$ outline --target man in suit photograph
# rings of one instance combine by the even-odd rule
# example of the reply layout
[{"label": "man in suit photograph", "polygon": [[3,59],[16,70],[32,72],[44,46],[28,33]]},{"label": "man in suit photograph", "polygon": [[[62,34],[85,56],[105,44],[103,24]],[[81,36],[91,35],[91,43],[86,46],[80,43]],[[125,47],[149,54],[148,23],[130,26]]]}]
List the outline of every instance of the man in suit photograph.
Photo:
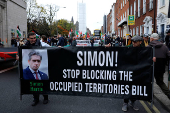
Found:
[{"label": "man in suit photograph", "polygon": [[48,77],[46,73],[45,75],[45,73],[38,70],[40,66],[42,59],[42,55],[38,54],[40,53],[38,52],[33,51],[29,53],[28,56],[29,57],[28,62],[29,66],[25,69],[23,69],[23,76],[24,80],[48,80]]}]

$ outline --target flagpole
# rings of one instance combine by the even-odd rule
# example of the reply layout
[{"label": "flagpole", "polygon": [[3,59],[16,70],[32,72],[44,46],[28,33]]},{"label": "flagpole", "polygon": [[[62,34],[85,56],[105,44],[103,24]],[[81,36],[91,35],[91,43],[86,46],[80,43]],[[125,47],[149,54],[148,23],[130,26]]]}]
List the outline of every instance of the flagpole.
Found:
[{"label": "flagpole", "polygon": [[170,0],[169,1],[169,5],[168,14],[168,18],[170,18]]},{"label": "flagpole", "polygon": [[155,28],[155,21],[156,17],[155,19],[156,12],[155,9],[156,11],[156,0],[154,0],[154,6],[153,4],[154,10],[154,33],[156,33]]}]

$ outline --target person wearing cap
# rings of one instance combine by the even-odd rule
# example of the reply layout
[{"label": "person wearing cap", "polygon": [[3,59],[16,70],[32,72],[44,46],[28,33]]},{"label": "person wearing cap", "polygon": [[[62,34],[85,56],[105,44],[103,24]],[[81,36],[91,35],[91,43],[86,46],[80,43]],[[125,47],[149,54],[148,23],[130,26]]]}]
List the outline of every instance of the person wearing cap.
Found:
[{"label": "person wearing cap", "polygon": [[165,38],[166,45],[170,51],[170,28],[167,32],[167,34]]},{"label": "person wearing cap", "polygon": [[[131,106],[134,110],[138,111],[140,109],[136,106],[135,105],[135,101],[137,100],[132,100],[132,98],[129,102],[129,99],[124,99],[124,103],[122,107],[122,111],[127,111],[128,107],[128,102],[130,107]],[[142,45],[142,39],[143,41],[142,37],[138,36],[134,36],[131,40],[132,40],[132,44],[127,47],[142,47],[141,43]]]},{"label": "person wearing cap", "polygon": [[143,38],[142,45],[143,46],[145,47],[149,45],[150,42],[149,37],[147,34],[144,34]]},{"label": "person wearing cap", "polygon": [[129,47],[143,47],[142,44],[142,39],[143,41],[142,37],[138,36],[135,36],[131,39],[132,43],[133,44],[126,46]]},{"label": "person wearing cap", "polygon": [[170,54],[170,53],[167,46],[162,43],[163,42],[158,41],[159,39],[159,35],[157,33],[153,33],[150,38],[150,43],[148,47],[154,47],[155,49],[155,58],[154,56],[153,60],[155,63],[154,76],[156,80],[157,85],[159,86],[166,96],[170,99],[170,92],[168,88],[165,84],[163,80],[163,76],[165,72],[166,62],[167,62],[167,58],[169,58]]}]

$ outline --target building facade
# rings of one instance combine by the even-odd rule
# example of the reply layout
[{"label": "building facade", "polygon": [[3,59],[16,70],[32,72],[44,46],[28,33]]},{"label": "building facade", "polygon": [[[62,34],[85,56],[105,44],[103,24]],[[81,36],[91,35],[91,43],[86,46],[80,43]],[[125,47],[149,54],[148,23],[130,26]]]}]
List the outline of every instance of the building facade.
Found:
[{"label": "building facade", "polygon": [[166,31],[170,29],[170,19],[168,17],[168,13],[169,1],[167,0],[158,0],[157,9],[157,18],[156,16],[157,23],[157,32],[161,37],[163,41],[164,41],[166,33]]},{"label": "building facade", "polygon": [[102,31],[103,34],[107,33],[107,19],[105,14],[103,17],[103,33]]},{"label": "building facade", "polygon": [[111,20],[112,24],[111,28],[112,26],[111,31],[112,36],[115,35],[115,24],[114,26],[115,22],[114,23],[115,19],[115,13],[116,15],[115,8],[115,3],[113,3],[112,8],[112,19]]},{"label": "building facade", "polygon": [[114,24],[115,28],[115,33],[117,36],[122,37],[126,36],[126,34],[128,34],[127,19],[127,18],[129,14],[129,0],[116,0],[115,9],[115,20],[114,22],[115,26]]},{"label": "building facade", "polygon": [[86,33],[86,3],[78,3],[78,17],[79,27],[79,31],[83,32],[81,33],[84,34]]},{"label": "building facade", "polygon": [[107,16],[107,35],[112,36],[112,10],[110,10],[109,14]]},{"label": "building facade", "polygon": [[13,37],[17,37],[17,26],[19,25],[21,32],[22,35],[21,38],[26,38],[27,30],[27,17],[26,6],[26,2],[22,0],[1,0],[0,3],[0,36],[1,40],[4,45],[9,47],[10,45],[11,47],[11,38]]},{"label": "building facade", "polygon": [[131,25],[129,26],[130,30],[130,33],[132,36],[137,35],[143,36],[143,34],[147,34],[150,35],[154,32],[156,32],[156,23],[157,7],[157,2],[153,2],[158,0],[130,0],[129,7],[129,13],[130,15],[134,15],[135,17],[135,25]]}]

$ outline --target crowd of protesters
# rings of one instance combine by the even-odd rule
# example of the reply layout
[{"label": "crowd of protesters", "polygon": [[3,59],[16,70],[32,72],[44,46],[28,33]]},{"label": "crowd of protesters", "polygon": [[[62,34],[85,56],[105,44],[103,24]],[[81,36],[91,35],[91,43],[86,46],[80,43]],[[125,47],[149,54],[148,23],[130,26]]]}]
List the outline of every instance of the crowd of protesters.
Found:
[{"label": "crowd of protesters", "polygon": [[[170,99],[170,92],[168,88],[165,84],[163,80],[163,76],[165,72],[165,67],[167,63],[167,58],[170,57],[170,51],[169,53],[170,47],[170,30],[169,30],[165,39],[166,41],[166,46],[165,44],[161,42],[159,35],[156,33],[154,33],[150,36],[146,34],[145,34],[141,37],[142,36],[137,36],[131,37],[133,36],[129,35],[127,40],[125,37],[121,38],[119,36],[113,37],[107,37],[105,40],[105,47],[148,47],[154,47],[155,49],[155,54],[153,58],[153,60],[155,63],[154,77],[155,77],[157,85],[161,88],[165,95]],[[76,40],[77,38],[75,37],[71,38],[63,37],[62,35],[51,37],[53,38],[48,38],[44,35],[42,35],[40,41],[42,46],[47,46],[47,45],[42,45],[43,43],[48,45],[49,46],[64,46],[69,45],[76,46],[77,44]],[[25,44],[24,40],[26,39],[18,40],[20,39],[16,40],[13,38],[11,42],[12,46],[16,46],[16,42],[19,42],[19,45],[27,45],[25,46],[33,45],[35,46],[39,39],[33,39],[33,40],[29,38],[29,42],[28,40]],[[128,109],[128,105],[132,107],[134,110],[138,111],[139,109],[135,104],[136,100],[134,100],[124,99],[124,102],[122,108],[123,111],[127,111]],[[32,106],[35,106],[39,101],[39,94],[37,98],[34,94],[34,100]],[[47,104],[48,102],[48,95],[46,95],[47,97],[45,98],[44,96],[44,100],[47,100],[43,103]],[[95,38],[93,38],[90,41],[92,48]],[[79,39],[79,40],[83,40],[81,36]],[[100,40],[100,38],[96,38],[98,40]],[[38,99],[38,101],[34,101],[37,99]],[[102,42],[101,40],[100,44]]]}]

